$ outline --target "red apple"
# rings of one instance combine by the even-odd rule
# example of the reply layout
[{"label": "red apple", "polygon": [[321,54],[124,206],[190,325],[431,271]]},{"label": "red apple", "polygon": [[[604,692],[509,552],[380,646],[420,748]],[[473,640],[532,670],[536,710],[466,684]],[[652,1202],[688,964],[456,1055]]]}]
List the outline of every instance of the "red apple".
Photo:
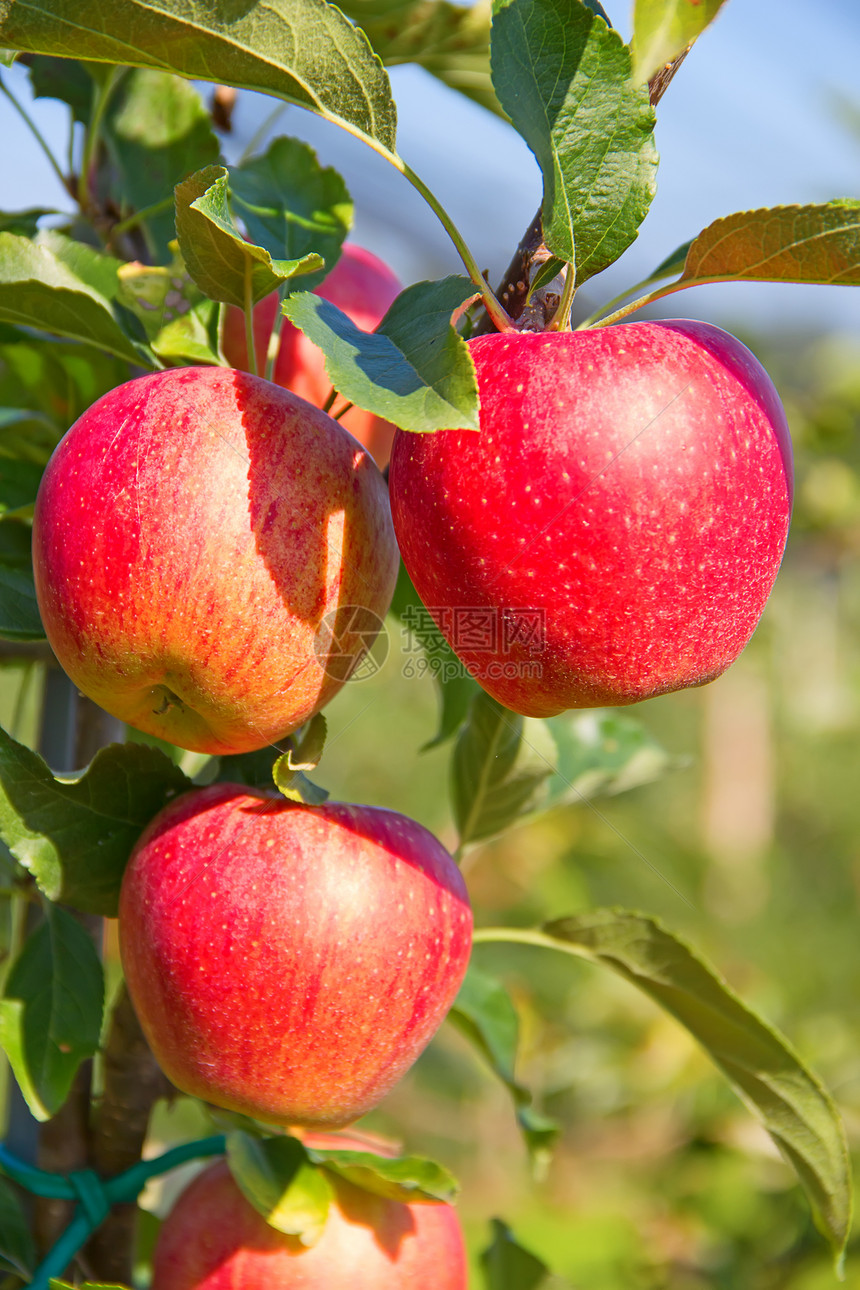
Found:
[{"label": "red apple", "polygon": [[[403,287],[389,268],[372,253],[347,242],[336,265],[316,290],[316,294],[338,307],[361,329],[369,332],[375,329]],[[273,375],[274,381],[320,407],[324,405],[331,391],[331,380],[326,376],[323,352],[285,317],[281,323],[280,337]],[[395,429],[392,423],[354,406],[339,421],[363,444],[382,468],[388,463]],[[265,371],[270,339],[278,314],[278,298],[275,292],[256,305],[253,319],[257,368],[260,373]],[[223,354],[232,367],[247,368],[247,358],[244,315],[239,309],[231,308],[227,311],[222,338]]]},{"label": "red apple", "polygon": [[132,999],[160,1066],[180,1089],[221,1106],[275,1123],[326,1126],[344,1126],[375,1105],[419,1055],[441,1023],[458,990],[471,950],[471,914],[463,879],[449,854],[425,828],[401,815],[377,808],[329,803],[313,808],[229,784],[184,794],[155,818],[133,851],[122,885],[119,918],[122,961]]},{"label": "red apple", "polygon": [[338,423],[293,394],[259,378],[226,369],[197,367],[164,371],[128,382],[100,398],[67,433],[47,466],[36,504],[32,545],[37,593],[44,627],[58,660],[81,691],[126,723],[187,748],[213,753],[239,752],[266,746],[298,727],[333,697],[357,662],[390,602],[398,563],[384,480],[370,457]]},{"label": "red apple", "polygon": [[[223,1160],[201,1172],[181,1195],[161,1229],[154,1257],[153,1284],[156,1290],[341,1290],[467,1290],[467,1270],[462,1235],[454,1208],[444,1203],[406,1203],[376,1196],[330,1174],[335,1195],[321,1239],[310,1248],[272,1228],[242,1195]],[[366,1144],[354,1140],[316,1135],[307,1139],[309,1145],[367,1151]]]},{"label": "red apple", "polygon": [[430,436],[397,432],[390,473],[392,512],[404,562],[422,599],[467,668],[499,703],[527,716],[546,717],[569,708],[632,703],[662,693],[705,683],[720,674],[748,643],[779,569],[788,530],[792,496],[791,446],[785,417],[772,383],[753,355],[736,339],[712,326],[690,320],[630,324],[569,333],[495,334],[471,341],[481,399],[481,432],[445,431]]}]

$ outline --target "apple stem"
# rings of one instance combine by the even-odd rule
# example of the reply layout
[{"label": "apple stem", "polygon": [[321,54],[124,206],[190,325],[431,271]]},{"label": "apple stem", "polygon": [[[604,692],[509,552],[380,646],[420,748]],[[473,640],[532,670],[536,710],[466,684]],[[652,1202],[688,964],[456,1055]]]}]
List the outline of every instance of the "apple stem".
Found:
[{"label": "apple stem", "polygon": [[634,312],[657,300],[693,285],[701,285],[704,280],[697,280],[695,284],[683,280],[656,289],[602,318],[593,315],[578,326],[577,330],[592,327],[596,328],[611,325],[622,320]]},{"label": "apple stem", "polygon": [[338,392],[333,386],[326,400],[322,407],[322,411],[329,414],[338,396]]},{"label": "apple stem", "polygon": [[442,224],[455,246],[472,281],[478,289],[485,309],[499,332],[515,331],[512,320],[493,292],[466,243],[445,209],[427,186],[403,159],[395,154],[386,154],[388,158],[421,195],[426,201]]},{"label": "apple stem", "polygon": [[568,265],[564,280],[564,285],[561,298],[557,309],[547,329],[554,331],[569,331],[571,310],[577,289],[575,269],[573,265]]}]

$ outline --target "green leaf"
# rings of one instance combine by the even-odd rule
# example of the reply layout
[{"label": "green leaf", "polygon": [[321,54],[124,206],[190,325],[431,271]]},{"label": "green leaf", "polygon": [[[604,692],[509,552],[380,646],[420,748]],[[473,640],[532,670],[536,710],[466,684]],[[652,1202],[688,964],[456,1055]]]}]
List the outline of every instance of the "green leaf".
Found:
[{"label": "green leaf", "polygon": [[673,287],[725,281],[758,281],[845,285],[860,285],[860,202],[846,201],[815,205],[768,208],[734,214],[716,221],[703,230],[690,244],[681,278]]},{"label": "green leaf", "polygon": [[842,1123],[830,1096],[782,1036],[747,1007],[709,965],[685,943],[650,916],[622,910],[598,910],[585,915],[547,922],[534,940],[607,965],[644,992],[685,1026],[719,1067],[747,1106],[760,1120],[797,1173],[811,1203],[818,1222],[838,1257],[844,1250],[850,1228],[852,1201],[851,1176]]},{"label": "green leaf", "polygon": [[0,232],[7,232],[29,238],[33,238],[37,233],[39,221],[44,216],[57,214],[58,212],[49,208],[34,207],[19,211],[7,212],[0,212]]},{"label": "green leaf", "polygon": [[531,300],[536,292],[547,287],[561,273],[565,266],[565,262],[550,256],[540,267],[534,275],[529,285],[528,300]]},{"label": "green leaf", "polygon": [[16,1194],[9,1185],[0,1180],[0,1273],[16,1273],[25,1280],[29,1281],[36,1262],[35,1245],[26,1219]]},{"label": "green leaf", "polygon": [[104,982],[101,964],[92,938],[67,911],[50,904],[45,907],[45,920],[29,937],[9,973],[0,1007],[0,1042],[33,1116],[40,1121],[50,1118],[64,1103],[79,1064],[98,1049],[104,1002]]},{"label": "green leaf", "polygon": [[644,282],[646,283],[655,281],[678,274],[683,270],[692,241],[688,241],[680,246],[660,263]]},{"label": "green leaf", "polygon": [[638,82],[646,82],[657,72],[694,42],[705,28],[712,22],[725,0],[668,0],[635,0],[633,14],[633,48],[635,75]]},{"label": "green leaf", "polygon": [[[569,711],[539,722],[548,729],[555,745],[554,772],[542,786],[532,807],[533,812],[564,805],[579,804],[599,796],[613,796],[654,781],[670,771],[680,769],[687,764],[686,759],[668,754],[637,719],[612,709],[580,711]],[[535,721],[526,720],[524,738],[532,740]]]},{"label": "green leaf", "polygon": [[41,758],[0,730],[0,836],[20,863],[32,873],[44,895],[89,913],[115,917],[122,877],[129,853],[145,825],[169,800],[192,786],[181,770],[158,750],[135,742],[100,749],[84,774],[71,782],[54,778]]},{"label": "green leaf", "polygon": [[474,286],[465,278],[449,277],[439,281],[414,284],[399,295],[374,333],[361,332],[341,310],[311,292],[295,293],[284,302],[283,313],[326,354],[326,372],[334,387],[347,399],[366,410],[387,419],[406,430],[424,432],[448,428],[478,429],[478,393],[473,361],[465,341],[453,330],[452,319],[466,300],[474,296]]},{"label": "green leaf", "polygon": [[22,237],[9,233],[0,233],[0,321],[27,327],[89,343],[128,362],[149,367],[156,365],[143,344],[128,335],[107,297],[77,274],[92,269],[100,256],[80,244],[79,264],[74,268],[57,255],[55,250],[60,244],[55,234],[50,244],[37,245]]},{"label": "green leaf", "polygon": [[107,114],[103,134],[118,177],[117,194],[122,204],[141,211],[167,199],[167,208],[149,214],[142,224],[151,255],[161,263],[169,259],[169,244],[176,234],[172,198],[174,186],[188,175],[218,160],[220,145],[212,127],[210,116],[197,91],[187,82],[165,72],[148,69],[136,69],[124,78],[120,89]]},{"label": "green leaf", "polygon": [[310,781],[303,772],[315,770],[323,754],[327,735],[327,724],[325,716],[318,712],[309,722],[287,740],[289,747],[274,763],[271,774],[276,788],[288,799],[310,805],[318,805],[327,800],[329,796],[328,792]]},{"label": "green leaf", "polygon": [[[481,689],[451,648],[417,593],[402,561],[390,610],[400,621],[403,633],[402,650],[408,657],[404,664],[407,674],[416,676],[431,675],[439,690],[441,706],[438,729],[434,737],[423,746],[422,751],[435,747],[453,736],[467,718],[470,704]],[[424,657],[413,657],[417,644]]]},{"label": "green leaf", "polygon": [[544,177],[543,226],[545,242],[554,256],[573,265],[577,286],[609,265],[631,244],[654,196],[657,155],[653,139],[654,113],[649,103],[647,87],[632,84],[630,52],[617,34],[579,0],[508,0],[495,10],[492,37],[492,77],[501,103],[535,155]]},{"label": "green leaf", "polygon": [[41,433],[38,420],[27,428],[26,434],[8,426],[5,431],[0,426],[0,436],[6,449],[19,455],[46,462],[63,432],[102,394],[129,378],[128,363],[90,346],[72,341],[34,335],[0,324],[0,401],[8,407],[26,408],[41,420]]},{"label": "green leaf", "polygon": [[4,49],[0,48],[0,66],[7,67],[11,67],[18,55],[18,50]]},{"label": "green leaf", "polygon": [[472,701],[468,721],[459,734],[452,758],[452,791],[454,815],[462,847],[501,833],[529,809],[538,787],[554,771],[554,746],[544,723],[535,723],[536,742],[523,740],[524,718],[512,712],[482,691]]},{"label": "green leaf", "polygon": [[271,789],[273,778],[273,765],[278,756],[278,751],[271,746],[249,753],[220,756],[217,760],[217,771],[212,781],[207,778],[206,782],[226,782],[260,788]]},{"label": "green leaf", "polygon": [[472,701],[467,724],[461,730],[452,760],[452,793],[455,817],[463,846],[494,836],[515,823],[555,807],[581,804],[596,796],[614,795],[642,785],[685,763],[668,755],[635,718],[609,710],[570,711],[548,719],[525,719],[509,710],[481,690]]},{"label": "green leaf", "polygon": [[532,1094],[515,1079],[515,1065],[519,1034],[519,1023],[516,1011],[508,993],[500,982],[470,964],[460,990],[447,1018],[474,1046],[509,1090],[513,1098],[518,1120],[530,1153],[537,1164],[543,1166],[560,1131],[557,1123],[531,1109]]},{"label": "green leaf", "polygon": [[69,1283],[52,1278],[49,1284],[51,1290],[129,1290],[129,1288],[118,1283],[98,1283],[87,1281],[76,1287]]},{"label": "green leaf", "polygon": [[176,230],[182,255],[189,274],[200,289],[211,299],[244,308],[247,296],[254,305],[294,275],[317,271],[324,266],[320,255],[308,254],[299,259],[275,260],[265,248],[246,241],[236,225],[229,204],[230,189],[226,167],[210,166],[192,175],[176,187]]},{"label": "green leaf", "polygon": [[343,242],[352,224],[353,206],[343,179],[332,167],[321,167],[313,150],[299,140],[283,137],[274,140],[266,153],[230,170],[230,187],[235,210],[242,220],[251,241],[265,248],[273,257],[299,260],[313,251],[323,257],[326,267],[316,275],[303,277],[302,288],[313,290],[336,262]]},{"label": "green leaf", "polygon": [[322,0],[270,0],[266,3],[212,4],[211,0],[112,0],[108,6],[97,0],[0,0],[0,44],[19,50],[125,65],[156,67],[182,76],[260,91],[302,106],[370,141],[381,149],[395,148],[396,112],[387,75],[363,34],[342,13]]},{"label": "green leaf", "polygon": [[72,121],[86,125],[89,121],[93,103],[94,80],[87,66],[70,58],[50,57],[37,55],[28,60],[28,70],[34,97],[57,99],[72,108]]},{"label": "green leaf", "polygon": [[518,1244],[507,1225],[495,1217],[491,1220],[493,1231],[491,1245],[480,1255],[480,1263],[484,1274],[487,1290],[548,1290],[551,1285],[560,1286],[559,1280],[551,1277],[549,1269],[542,1261]]},{"label": "green leaf", "polygon": [[324,1229],[333,1192],[331,1184],[322,1171],[315,1167],[303,1145],[294,1137],[261,1137],[235,1130],[227,1136],[227,1158],[233,1178],[245,1197],[273,1228],[286,1234],[298,1236],[303,1245],[310,1246],[318,1241]]},{"label": "green leaf", "polygon": [[50,229],[42,231],[37,237],[35,244],[46,249],[81,281],[109,301],[113,301],[117,294],[119,272],[122,262],[113,256],[101,252],[85,243],[56,230]]},{"label": "green leaf", "polygon": [[[0,455],[0,515],[30,507],[34,504],[43,471],[42,464]],[[3,423],[3,410],[0,410],[0,427]]]},{"label": "green leaf", "polygon": [[311,1160],[354,1185],[379,1196],[404,1202],[425,1201],[451,1202],[456,1198],[458,1187],[456,1180],[444,1167],[429,1159],[410,1156],[388,1157],[372,1152],[318,1148],[309,1146],[305,1149]]},{"label": "green leaf", "polygon": [[155,342],[170,324],[185,317],[194,307],[204,301],[209,309],[213,303],[204,297],[186,272],[180,256],[176,255],[171,265],[150,265],[134,262],[121,265],[118,272],[117,299],[139,319],[150,341]]},{"label": "green leaf", "polygon": [[165,324],[158,332],[152,342],[154,352],[161,358],[174,363],[178,362],[215,365],[223,363],[218,351],[218,334],[220,307],[217,302],[202,298],[188,310]]},{"label": "green leaf", "polygon": [[[27,524],[14,521],[0,522],[0,637],[16,641],[29,641],[42,640],[45,636],[38,608],[33,577],[31,550],[31,527]],[[5,460],[0,458],[0,480],[3,475]]]},{"label": "green leaf", "polygon": [[490,78],[489,51],[491,6],[486,0],[467,6],[442,0],[350,0],[340,8],[364,30],[374,48],[388,66],[415,62],[451,88],[467,96],[493,112],[502,114]]}]

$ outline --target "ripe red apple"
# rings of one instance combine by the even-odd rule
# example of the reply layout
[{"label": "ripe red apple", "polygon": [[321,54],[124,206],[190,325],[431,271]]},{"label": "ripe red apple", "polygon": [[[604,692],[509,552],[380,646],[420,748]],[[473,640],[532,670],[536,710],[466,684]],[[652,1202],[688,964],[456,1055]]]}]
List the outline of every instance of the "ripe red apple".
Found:
[{"label": "ripe red apple", "polygon": [[[334,268],[316,289],[316,293],[342,310],[361,329],[369,332],[375,329],[403,287],[391,270],[372,253],[354,244],[346,243]],[[331,382],[326,374],[322,351],[286,318],[282,318],[278,348],[272,380],[320,407],[324,405],[331,391]],[[395,430],[392,423],[354,406],[340,418],[340,423],[366,447],[382,469],[388,463]],[[260,373],[265,371],[270,340],[278,315],[278,296],[275,292],[256,305],[253,322],[257,368]],[[244,315],[240,309],[229,308],[226,315],[222,338],[223,354],[233,367],[242,369],[248,367]]]},{"label": "ripe red apple", "polygon": [[46,632],[59,661],[81,691],[126,723],[187,748],[213,753],[242,752],[276,741],[303,723],[335,695],[368,644],[367,624],[378,626],[390,603],[398,562],[384,480],[370,457],[346,431],[318,409],[270,382],[228,369],[198,367],[163,371],[128,382],[103,396],[71,427],[48,464],[36,502],[32,553],[39,606]]},{"label": "ripe red apple", "polygon": [[273,1123],[342,1127],[375,1105],[411,1065],[442,1022],[465,974],[471,943],[471,914],[463,879],[449,854],[426,829],[402,815],[371,807],[329,803],[313,808],[233,785],[217,785],[181,796],[154,819],[133,851],[122,885],[119,914],[122,961],[131,996],[144,1030],[165,1073],[184,1092]]},{"label": "ripe red apple", "polygon": [[[181,1195],[161,1228],[154,1257],[153,1284],[156,1290],[341,1290],[431,1290],[467,1290],[467,1272],[463,1238],[454,1208],[444,1203],[406,1203],[376,1196],[330,1174],[335,1195],[321,1239],[310,1248],[272,1228],[242,1195],[223,1160],[201,1172]],[[367,1151],[364,1142],[315,1134],[306,1139],[309,1145]]]},{"label": "ripe red apple", "polygon": [[391,508],[404,562],[422,599],[467,668],[497,701],[523,715],[545,717],[569,708],[632,703],[662,693],[704,683],[720,674],[747,644],[767,600],[783,555],[793,498],[790,435],[777,394],[762,367],[740,342],[717,328],[691,320],[629,324],[569,333],[495,334],[471,341],[481,399],[481,432],[447,431],[429,435],[397,433],[390,469]]}]

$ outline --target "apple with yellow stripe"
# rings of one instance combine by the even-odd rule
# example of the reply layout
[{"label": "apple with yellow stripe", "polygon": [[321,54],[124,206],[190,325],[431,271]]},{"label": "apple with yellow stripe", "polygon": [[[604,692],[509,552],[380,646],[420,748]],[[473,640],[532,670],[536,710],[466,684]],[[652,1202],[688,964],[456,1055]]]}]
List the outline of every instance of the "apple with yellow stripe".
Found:
[{"label": "apple with yellow stripe", "polygon": [[336,421],[297,396],[263,379],[221,367],[164,370],[129,381],[103,396],[70,428],[47,465],[37,498],[33,531],[33,558],[39,610],[51,647],[76,686],[103,708],[130,725],[182,747],[214,754],[244,752],[275,743],[307,721],[338,692],[379,628],[389,605],[399,563],[385,483],[370,455]]}]

